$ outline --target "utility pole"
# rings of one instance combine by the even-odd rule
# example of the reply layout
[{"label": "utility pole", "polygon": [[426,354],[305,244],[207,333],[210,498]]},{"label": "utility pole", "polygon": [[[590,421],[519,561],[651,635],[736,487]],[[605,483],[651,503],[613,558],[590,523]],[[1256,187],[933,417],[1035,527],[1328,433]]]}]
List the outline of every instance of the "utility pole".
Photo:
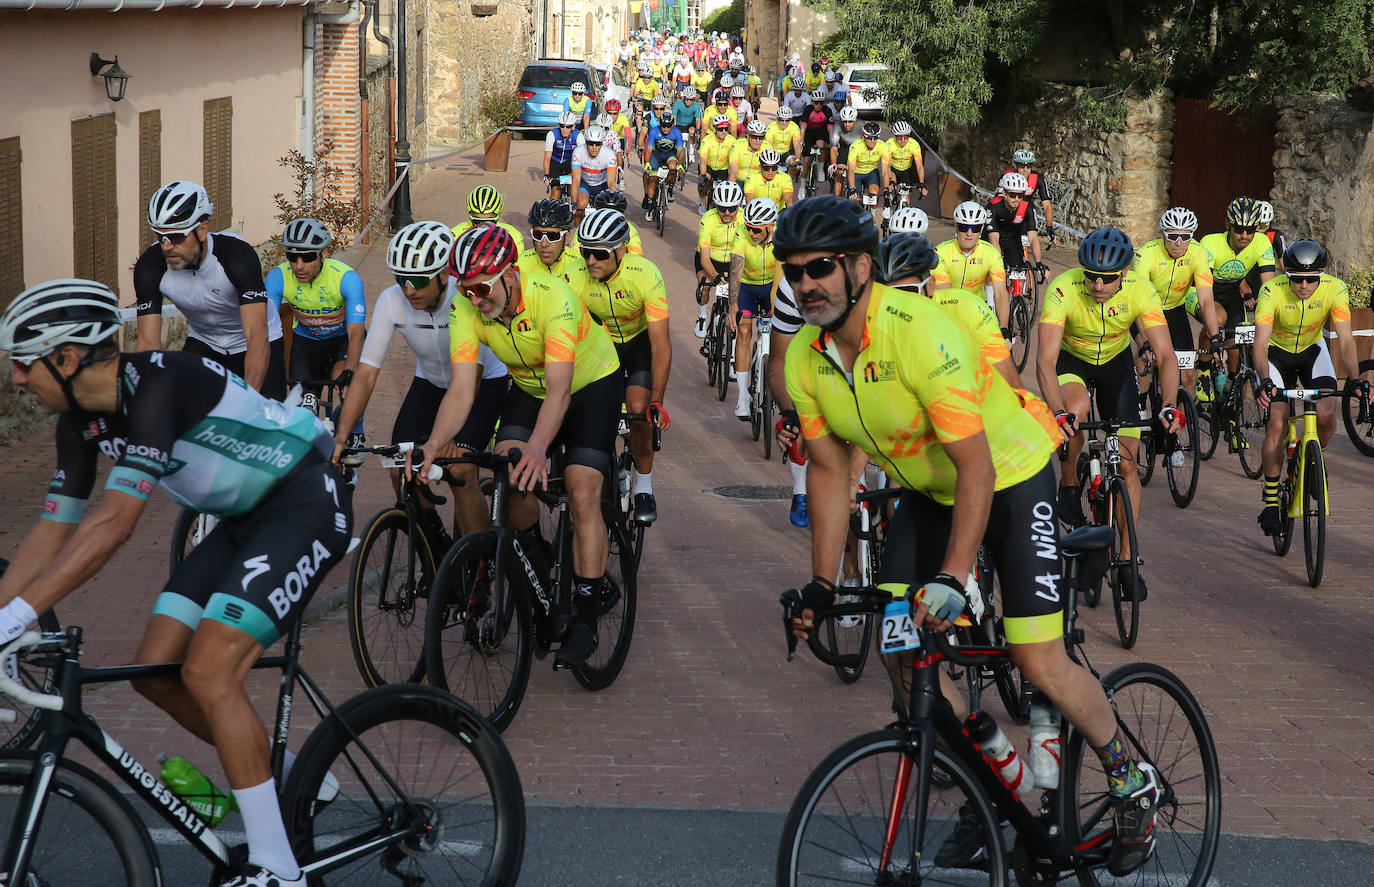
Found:
[{"label": "utility pole", "polygon": [[396,0],[396,27],[398,72],[397,79],[397,137],[395,145],[395,175],[400,184],[394,197],[390,226],[393,233],[413,222],[408,168],[411,160],[407,135],[407,79],[406,50],[407,40],[405,10],[405,0]]}]

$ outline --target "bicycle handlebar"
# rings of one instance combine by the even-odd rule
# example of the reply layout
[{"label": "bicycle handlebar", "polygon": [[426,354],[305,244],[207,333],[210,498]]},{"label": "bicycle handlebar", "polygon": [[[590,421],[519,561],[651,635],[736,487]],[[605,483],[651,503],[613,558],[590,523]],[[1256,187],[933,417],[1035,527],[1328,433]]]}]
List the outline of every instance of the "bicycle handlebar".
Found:
[{"label": "bicycle handlebar", "polygon": [[628,422],[648,422],[652,430],[652,451],[661,452],[661,438],[662,432],[658,423],[659,413],[658,408],[651,405],[645,412],[635,413],[623,411],[619,418]]},{"label": "bicycle handlebar", "polygon": [[[0,695],[37,708],[58,711],[63,708],[63,696],[39,693],[26,687],[14,680],[0,667]],[[0,662],[23,651],[36,648],[45,642],[44,636],[37,632],[27,631],[0,651]],[[0,709],[0,721],[11,722],[17,718],[14,710]]]},{"label": "bicycle handlebar", "polygon": [[1081,421],[1076,423],[1076,429],[1084,431],[1105,431],[1109,433],[1115,433],[1123,429],[1134,428],[1144,428],[1154,426],[1158,420],[1154,417],[1146,418]]}]

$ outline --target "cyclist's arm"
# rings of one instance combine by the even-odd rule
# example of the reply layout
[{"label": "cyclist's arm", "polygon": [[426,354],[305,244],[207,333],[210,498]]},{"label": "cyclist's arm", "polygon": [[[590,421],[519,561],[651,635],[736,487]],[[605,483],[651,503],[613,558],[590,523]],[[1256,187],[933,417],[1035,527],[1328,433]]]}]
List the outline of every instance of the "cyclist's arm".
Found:
[{"label": "cyclist's arm", "polygon": [[1338,378],[1354,379],[1358,377],[1358,363],[1356,357],[1356,348],[1352,331],[1352,325],[1350,320],[1338,320],[1331,318],[1331,328],[1335,333],[1339,348],[1331,348],[1333,353],[1339,351],[1341,365],[1337,366]]},{"label": "cyclist's arm", "polygon": [[1000,234],[995,228],[989,227],[988,234],[988,242],[1000,251]]},{"label": "cyclist's arm", "polygon": [[1007,328],[1009,321],[1009,295],[1005,280],[991,279],[998,326],[1003,329]]},{"label": "cyclist's arm", "polygon": [[814,575],[830,578],[838,574],[848,528],[849,503],[851,494],[848,445],[832,434],[827,434],[822,437],[807,439],[807,452],[808,460],[806,482],[808,505],[812,527],[812,567]]},{"label": "cyclist's arm", "polygon": [[1028,241],[1033,259],[1036,263],[1042,262],[1042,254],[1037,232],[1032,224],[1027,232]]},{"label": "cyclist's arm", "polygon": [[1214,301],[1213,285],[1195,285],[1198,298],[1198,314],[1209,337],[1214,336],[1219,332],[1215,314],[1212,308]]},{"label": "cyclist's arm", "polygon": [[542,454],[548,450],[561,427],[569,405],[575,363],[570,361],[546,362],[544,370],[546,388],[543,402],[539,409],[534,429],[526,446],[531,453]]},{"label": "cyclist's arm", "polygon": [[582,175],[582,169],[580,163],[574,159],[571,168],[571,179],[569,188],[572,195],[576,196],[579,189]]},{"label": "cyclist's arm", "polygon": [[730,256],[729,283],[729,304],[727,318],[733,330],[735,322],[735,316],[738,304],[738,296],[744,264],[744,256],[740,253],[735,253]]},{"label": "cyclist's arm", "polygon": [[[77,528],[79,524],[39,519],[21,542],[0,582],[0,606],[7,604],[16,597],[20,597],[46,569],[57,561],[60,553]],[[24,594],[25,601],[40,615],[47,608],[38,606],[32,594]]]},{"label": "cyclist's arm", "polygon": [[267,302],[263,301],[240,305],[240,311],[247,347],[244,366],[244,379],[252,389],[260,391],[266,377],[270,355],[268,339],[268,325]]},{"label": "cyclist's arm", "polygon": [[1148,326],[1142,323],[1143,331],[1156,358],[1164,406],[1177,406],[1177,394],[1180,374],[1176,355],[1167,324]]},{"label": "cyclist's arm", "polygon": [[[265,289],[269,304],[269,310],[274,313],[283,313],[284,288],[284,280],[279,266],[271,269],[264,278]],[[288,302],[288,309],[291,309]]]},{"label": "cyclist's arm", "polygon": [[856,189],[856,172],[857,158],[855,152],[851,146],[847,164],[847,170],[848,188],[852,191]]},{"label": "cyclist's arm", "polygon": [[161,346],[162,309],[163,297],[160,288],[161,275],[166,271],[165,261],[156,250],[148,250],[137,260],[134,271],[134,278],[137,318],[137,342],[134,351],[158,350]]},{"label": "cyclist's arm", "polygon": [[1269,378],[1269,363],[1267,355],[1269,344],[1273,329],[1272,323],[1264,323],[1257,320],[1255,324],[1255,337],[1252,349],[1252,353],[1255,371],[1260,381]]},{"label": "cyclist's arm", "polygon": [[[360,363],[356,368],[353,379],[343,400],[336,423],[334,460],[336,464],[352,430],[362,415],[373,392],[380,372],[378,367],[365,363]],[[353,345],[350,339],[350,350]]]},{"label": "cyclist's arm", "polygon": [[356,271],[351,269],[343,275],[340,284],[340,293],[344,301],[344,308],[348,341],[348,351],[345,369],[355,371],[358,366],[366,334],[366,305],[362,278]]},{"label": "cyclist's arm", "polygon": [[1054,224],[1053,219],[1053,209],[1052,202],[1047,198],[1042,201],[1042,208],[1045,218],[1045,224],[1046,230],[1052,233]]},{"label": "cyclist's arm", "polygon": [[652,359],[651,366],[652,372],[651,395],[650,401],[659,403],[663,401],[670,372],[672,355],[672,349],[667,318],[649,321],[647,325],[647,332],[652,350]]},{"label": "cyclist's arm", "polygon": [[1041,395],[1052,412],[1057,413],[1065,409],[1057,372],[1057,362],[1061,349],[1065,327],[1056,323],[1047,323],[1042,315],[1038,336],[1036,368],[1036,376]]}]

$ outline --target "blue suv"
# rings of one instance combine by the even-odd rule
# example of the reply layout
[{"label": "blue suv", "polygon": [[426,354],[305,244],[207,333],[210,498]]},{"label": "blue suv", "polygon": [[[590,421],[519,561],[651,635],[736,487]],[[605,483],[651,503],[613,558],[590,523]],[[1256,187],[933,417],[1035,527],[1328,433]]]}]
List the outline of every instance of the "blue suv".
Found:
[{"label": "blue suv", "polygon": [[594,117],[600,105],[600,80],[587,62],[580,60],[558,59],[542,59],[528,64],[517,88],[523,103],[520,114],[510,127],[515,130],[532,131],[546,131],[554,127],[575,82],[583,83],[594,106],[592,113]]}]

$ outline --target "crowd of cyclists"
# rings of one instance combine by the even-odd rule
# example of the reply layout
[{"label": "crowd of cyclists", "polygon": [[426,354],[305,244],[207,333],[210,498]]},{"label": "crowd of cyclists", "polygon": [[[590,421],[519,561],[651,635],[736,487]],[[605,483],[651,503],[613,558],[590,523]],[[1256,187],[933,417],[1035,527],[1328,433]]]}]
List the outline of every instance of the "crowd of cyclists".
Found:
[{"label": "crowd of cyclists", "polygon": [[[10,353],[15,379],[58,416],[57,465],[42,513],[0,580],[0,641],[7,641],[102,567],[133,531],[154,488],[222,520],[161,591],[137,654],[137,662],[187,661],[183,677],[138,688],[190,731],[215,744],[247,827],[251,867],[230,885],[304,884],[277,809],[266,734],[241,684],[248,666],[280,637],[346,549],[353,521],[348,486],[383,363],[399,332],[416,360],[389,441],[427,444],[413,469],[462,452],[521,450],[510,479],[524,493],[548,483],[549,452],[561,447],[573,529],[574,614],[556,659],[575,666],[597,650],[597,606],[606,583],[607,527],[603,509],[622,409],[669,429],[666,395],[673,355],[667,287],[628,216],[630,169],[641,166],[642,210],[651,222],[660,188],[698,187],[695,337],[704,339],[713,286],[727,283],[737,417],[748,420],[752,343],[767,318],[771,345],[765,379],[782,413],[774,433],[792,457],[791,523],[811,529],[813,578],[803,584],[799,635],[815,629],[810,612],[834,601],[856,480],[871,460],[900,488],[878,584],[910,603],[914,621],[943,632],[967,609],[966,583],[984,544],[997,570],[1005,631],[1016,667],[1097,750],[1110,788],[1117,833],[1109,870],[1122,877],[1151,854],[1158,775],[1122,739],[1100,684],[1065,654],[1058,532],[1086,521],[1078,472],[1082,417],[1138,418],[1141,404],[1137,352],[1149,348],[1165,395],[1156,418],[1162,436],[1183,430],[1176,391],[1218,398],[1237,359],[1232,333],[1249,316],[1264,406],[1287,384],[1335,389],[1338,374],[1357,387],[1348,294],[1320,244],[1274,231],[1272,206],[1245,196],[1228,204],[1225,230],[1199,237],[1196,213],[1174,206],[1159,218],[1159,238],[1137,246],[1120,228],[1100,227],[1080,239],[1076,266],[1049,281],[1041,250],[1056,239],[1050,192],[1029,148],[1017,149],[988,206],[969,200],[954,209],[955,236],[935,245],[927,236],[925,156],[909,122],[860,123],[827,60],[788,67],[771,121],[760,108],[759,79],[729,37],[641,33],[619,47],[618,62],[635,71],[631,108],[593,109],[580,83],[542,152],[548,194],[510,223],[500,190],[486,182],[469,193],[466,221],[418,220],[391,236],[385,262],[394,279],[368,308],[359,274],[328,253],[334,237],[317,219],[294,219],[280,235],[286,260],[263,276],[255,250],[236,236],[208,230],[213,207],[201,185],[176,180],[153,194],[146,219],[157,238],[136,263],[137,345],[121,352],[119,303],[111,289],[89,280],[50,280],[14,297],[0,321],[0,348]],[[1010,359],[1008,271],[1031,273],[1044,289],[1033,394]],[[633,520],[646,527],[657,519],[651,426],[632,428]],[[450,472],[455,538],[485,528],[490,516],[472,465]],[[1264,453],[1262,529],[1276,528],[1284,404],[1274,399]],[[343,393],[332,430],[287,392],[287,379],[332,380]],[[982,842],[974,820],[941,848],[940,866],[975,866]],[[189,335],[180,353],[160,350],[163,302],[187,316]],[[539,535],[539,501],[526,496],[511,513],[518,541]],[[116,462],[98,508],[83,517],[101,452]],[[1140,522],[1139,479],[1127,470],[1131,509]],[[1180,373],[1174,351],[1198,351],[1197,367]],[[1122,430],[1121,457],[1133,464],[1139,442]],[[280,312],[294,332],[288,373]],[[1337,337],[1334,361],[1321,330],[1328,322]],[[1143,602],[1148,588],[1141,577],[1130,593]],[[1323,404],[1322,439],[1335,428]]]}]

